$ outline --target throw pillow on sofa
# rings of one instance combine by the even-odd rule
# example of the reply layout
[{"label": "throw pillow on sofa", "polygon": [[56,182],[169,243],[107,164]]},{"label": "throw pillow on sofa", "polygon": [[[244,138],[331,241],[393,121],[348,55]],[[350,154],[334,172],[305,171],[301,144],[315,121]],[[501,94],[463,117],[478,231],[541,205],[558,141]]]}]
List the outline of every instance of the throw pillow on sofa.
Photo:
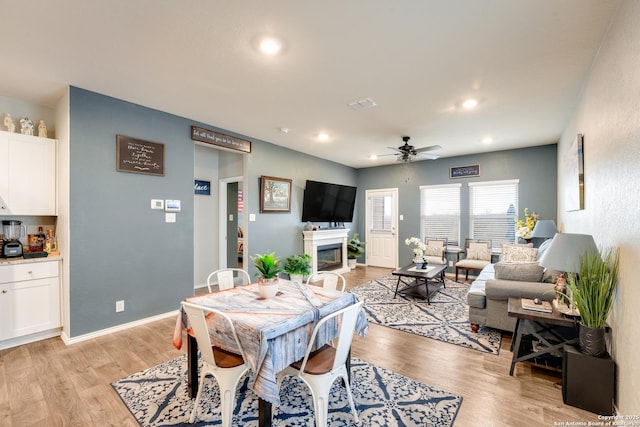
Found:
[{"label": "throw pillow on sofa", "polygon": [[510,262],[533,262],[537,260],[537,255],[538,249],[529,246],[515,245],[503,245],[501,261]]},{"label": "throw pillow on sofa", "polygon": [[495,273],[495,279],[533,282],[540,282],[543,276],[544,268],[536,262],[514,262],[500,261],[494,265]]}]

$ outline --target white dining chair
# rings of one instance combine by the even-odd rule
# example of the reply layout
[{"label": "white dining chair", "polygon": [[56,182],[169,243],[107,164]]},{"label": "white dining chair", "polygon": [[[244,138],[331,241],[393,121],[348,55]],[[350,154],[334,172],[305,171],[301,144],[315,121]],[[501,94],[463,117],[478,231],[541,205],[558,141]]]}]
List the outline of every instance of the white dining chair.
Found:
[{"label": "white dining chair", "polygon": [[[207,375],[212,375],[217,381],[220,391],[220,403],[222,423],[223,427],[231,426],[236,389],[240,379],[250,368],[247,359],[237,336],[236,331],[230,318],[224,313],[217,310],[182,301],[182,306],[186,312],[197,343],[202,360],[202,365],[198,391],[194,403],[194,407],[191,414],[190,423],[193,423],[196,417],[202,391],[204,387],[203,382]],[[238,352],[231,352],[212,345],[206,320],[206,313],[212,313],[226,322],[236,343]]]},{"label": "white dining chair", "polygon": [[307,280],[306,284],[308,285],[317,282],[322,281],[322,287],[326,289],[335,290],[342,292],[344,292],[346,285],[346,279],[340,273],[329,271],[320,271],[310,275]]},{"label": "white dining chair", "polygon": [[[312,396],[316,423],[316,427],[326,427],[328,415],[328,401],[331,388],[335,380],[340,378],[345,386],[350,406],[356,423],[359,421],[352,394],[346,364],[355,330],[357,318],[363,302],[359,302],[350,306],[335,312],[322,318],[315,327],[303,359],[290,365],[278,375],[277,381],[279,387],[284,377],[289,375],[298,377],[309,387]],[[339,329],[337,342],[335,346],[326,344],[318,350],[314,350],[314,344],[317,335],[326,322],[337,318],[338,316],[342,317],[337,323]]]},{"label": "white dining chair", "polygon": [[[236,268],[226,268],[224,269],[220,269],[213,272],[207,277],[207,284],[209,292],[213,292],[212,285],[217,283],[219,291],[232,288],[237,284],[245,284],[251,283],[251,279],[248,273],[244,270]],[[236,284],[234,273],[237,273],[237,277],[242,281]]]}]

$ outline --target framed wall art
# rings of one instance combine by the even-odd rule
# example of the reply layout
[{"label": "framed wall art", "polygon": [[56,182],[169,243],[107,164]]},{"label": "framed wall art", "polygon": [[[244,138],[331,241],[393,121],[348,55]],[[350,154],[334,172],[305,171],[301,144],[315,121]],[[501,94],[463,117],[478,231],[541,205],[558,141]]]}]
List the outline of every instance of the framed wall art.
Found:
[{"label": "framed wall art", "polygon": [[290,212],[291,208],[291,198],[292,180],[290,179],[265,176],[261,176],[260,181],[260,213],[275,213]]},{"label": "framed wall art", "polygon": [[575,211],[584,209],[584,166],[583,143],[583,134],[577,134],[563,158],[563,168],[565,172],[564,179],[566,186],[564,189],[565,193],[565,205],[567,211]]},{"label": "framed wall art", "polygon": [[122,135],[116,135],[116,170],[120,172],[125,172],[147,174],[160,176],[164,176],[164,165],[165,161],[164,152],[164,144],[142,140]]}]

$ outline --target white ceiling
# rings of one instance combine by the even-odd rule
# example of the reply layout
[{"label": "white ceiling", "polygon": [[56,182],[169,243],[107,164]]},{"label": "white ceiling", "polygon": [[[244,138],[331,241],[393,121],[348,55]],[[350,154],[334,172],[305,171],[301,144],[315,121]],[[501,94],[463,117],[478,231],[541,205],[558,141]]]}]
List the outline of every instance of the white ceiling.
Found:
[{"label": "white ceiling", "polygon": [[[369,160],[369,154],[390,154],[408,134],[416,147],[439,144],[441,157],[556,143],[580,94],[582,85],[618,0],[333,0],[321,1],[277,0],[134,0],[89,1],[85,0],[14,0],[3,3],[0,19],[0,95],[53,107],[68,84],[167,112],[358,168],[395,162],[395,155]],[[277,57],[264,57],[254,47],[257,36],[275,34],[285,41],[285,51]],[[370,96],[378,106],[356,112],[347,104]],[[470,96],[481,101],[473,111],[462,110],[459,104]],[[317,134],[323,130],[330,134],[329,142],[317,142]],[[480,141],[487,135],[495,139],[489,146]]]}]

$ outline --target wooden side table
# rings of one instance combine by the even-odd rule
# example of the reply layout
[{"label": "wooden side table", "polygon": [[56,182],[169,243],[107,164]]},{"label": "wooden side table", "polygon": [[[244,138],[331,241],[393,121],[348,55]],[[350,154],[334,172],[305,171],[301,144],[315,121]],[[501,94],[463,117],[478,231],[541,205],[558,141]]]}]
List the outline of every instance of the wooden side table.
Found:
[{"label": "wooden side table", "polygon": [[[562,354],[564,345],[576,343],[578,334],[576,318],[568,317],[555,310],[551,313],[522,309],[521,297],[510,297],[508,301],[508,316],[518,318],[513,336],[512,347],[513,356],[509,373],[512,377],[516,362],[535,359],[545,355]],[[530,336],[542,344],[542,349],[526,349],[523,345],[523,336]]]}]

